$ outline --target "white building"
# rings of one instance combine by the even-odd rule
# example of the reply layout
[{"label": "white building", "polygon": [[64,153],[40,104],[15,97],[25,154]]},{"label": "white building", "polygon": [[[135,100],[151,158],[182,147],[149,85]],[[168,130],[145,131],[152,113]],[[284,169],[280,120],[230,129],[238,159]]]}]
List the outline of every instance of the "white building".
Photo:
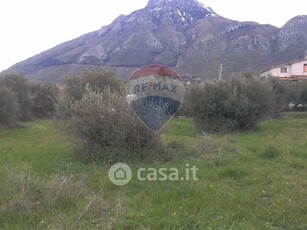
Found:
[{"label": "white building", "polygon": [[307,57],[303,58],[305,59],[302,59],[283,64],[273,67],[270,68],[261,72],[261,76],[272,76],[277,77],[281,80],[288,80],[292,81],[303,80],[307,80]]}]

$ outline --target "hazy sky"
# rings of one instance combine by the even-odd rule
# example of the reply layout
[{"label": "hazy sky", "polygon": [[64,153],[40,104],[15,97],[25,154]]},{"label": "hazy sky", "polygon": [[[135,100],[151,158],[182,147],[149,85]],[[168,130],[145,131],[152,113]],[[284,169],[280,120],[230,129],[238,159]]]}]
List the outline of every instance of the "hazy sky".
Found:
[{"label": "hazy sky", "polygon": [[[101,26],[109,24],[120,14],[128,14],[135,10],[145,7],[147,0],[73,0],[1,0],[0,5],[0,71],[16,63],[52,47],[58,44],[69,40],[91,31],[98,30]],[[210,7],[218,14],[224,17],[240,21],[255,21],[264,24],[268,23],[280,27],[284,24],[291,18],[298,15],[307,14],[307,0],[282,0],[280,1],[266,0],[200,0],[199,1]]]}]

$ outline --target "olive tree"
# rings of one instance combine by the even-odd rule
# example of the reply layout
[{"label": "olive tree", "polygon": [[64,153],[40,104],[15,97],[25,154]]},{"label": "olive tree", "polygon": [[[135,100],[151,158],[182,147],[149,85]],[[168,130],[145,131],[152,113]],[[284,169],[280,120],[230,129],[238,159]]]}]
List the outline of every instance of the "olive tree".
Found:
[{"label": "olive tree", "polygon": [[0,87],[0,125],[9,125],[17,121],[18,119],[19,103],[18,105],[17,98],[13,92],[9,89],[4,87]]}]

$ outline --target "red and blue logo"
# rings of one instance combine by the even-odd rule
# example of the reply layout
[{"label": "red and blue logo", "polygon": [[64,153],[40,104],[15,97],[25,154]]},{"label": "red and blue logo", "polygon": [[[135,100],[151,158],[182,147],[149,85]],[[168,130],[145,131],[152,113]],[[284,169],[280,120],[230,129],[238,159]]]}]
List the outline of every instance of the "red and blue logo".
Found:
[{"label": "red and blue logo", "polygon": [[151,66],[146,66],[139,69],[134,72],[129,79],[128,85],[129,85],[127,97],[128,104],[135,113],[140,119],[151,131],[160,131],[164,125],[173,118],[175,114],[179,111],[184,99],[185,88],[181,81],[181,79],[177,72],[168,67],[160,65],[149,65]]}]

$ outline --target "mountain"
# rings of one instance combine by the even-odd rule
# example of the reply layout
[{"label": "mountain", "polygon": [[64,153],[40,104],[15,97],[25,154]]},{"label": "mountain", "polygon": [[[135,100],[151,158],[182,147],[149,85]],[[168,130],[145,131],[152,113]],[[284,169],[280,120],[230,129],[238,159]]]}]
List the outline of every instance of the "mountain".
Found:
[{"label": "mountain", "polygon": [[307,16],[298,16],[288,21],[281,29],[270,25],[264,25],[254,22],[240,22],[225,18],[217,14],[210,8],[195,0],[149,0],[147,6],[128,15],[120,15],[110,25],[104,26],[99,30],[91,32],[73,40],[66,42],[14,65],[4,72],[22,72],[31,79],[50,81],[60,81],[60,76],[73,75],[79,72],[84,67],[100,66],[116,71],[118,76],[126,80],[136,68],[146,65],[157,63],[173,67],[181,76],[191,76],[207,78],[217,78],[220,64],[223,63],[223,76],[227,77],[233,73],[249,71],[256,72],[273,65],[305,57],[307,53]]}]

